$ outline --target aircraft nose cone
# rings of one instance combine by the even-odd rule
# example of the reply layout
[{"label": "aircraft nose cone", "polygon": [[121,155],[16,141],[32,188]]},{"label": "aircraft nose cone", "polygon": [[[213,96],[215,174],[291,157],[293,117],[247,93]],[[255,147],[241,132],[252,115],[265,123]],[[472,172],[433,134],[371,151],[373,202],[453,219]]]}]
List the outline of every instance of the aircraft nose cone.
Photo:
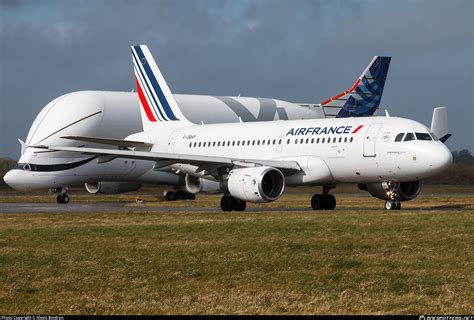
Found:
[{"label": "aircraft nose cone", "polygon": [[448,148],[443,145],[439,151],[435,156],[434,161],[434,167],[435,167],[437,171],[442,171],[448,168],[452,164],[453,160],[452,155]]},{"label": "aircraft nose cone", "polygon": [[3,179],[6,184],[11,187],[14,188],[15,180],[16,173],[15,170],[10,170],[4,175]]},{"label": "aircraft nose cone", "polygon": [[25,177],[21,177],[20,174],[21,170],[18,170],[15,169],[8,171],[3,178],[3,179],[7,185],[16,190],[20,190],[22,191],[27,189],[28,185],[25,180]]}]

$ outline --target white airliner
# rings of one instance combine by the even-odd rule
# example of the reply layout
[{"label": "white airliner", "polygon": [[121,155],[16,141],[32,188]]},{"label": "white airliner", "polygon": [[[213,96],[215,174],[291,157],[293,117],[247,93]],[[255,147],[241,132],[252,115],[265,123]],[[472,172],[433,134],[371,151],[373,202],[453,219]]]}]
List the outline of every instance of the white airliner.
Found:
[{"label": "white airliner", "polygon": [[[222,192],[221,208],[225,211],[244,211],[247,201],[256,203],[275,201],[282,196],[285,186],[314,185],[323,186],[323,193],[312,196],[311,205],[315,210],[336,208],[336,199],[328,191],[339,183],[356,183],[366,187],[373,195],[386,199],[385,209],[400,209],[400,201],[409,200],[419,193],[421,180],[441,172],[452,163],[451,153],[429,128],[412,120],[394,117],[374,117],[325,119],[197,125],[190,122],[183,114],[146,46],[132,46],[132,53],[135,75],[141,107],[141,115],[144,131],[131,135],[124,140],[92,137],[68,137],[73,140],[118,146],[123,150],[82,147],[65,147],[56,145],[34,146],[49,151],[75,152],[88,155],[102,163],[117,158],[153,161],[155,169],[170,167],[186,175],[187,190],[198,191]],[[447,133],[444,114],[446,109],[438,109],[434,116],[435,130],[439,133]],[[350,106],[357,104],[352,96],[345,102]]]},{"label": "white airliner", "polygon": [[[179,191],[166,193],[167,199],[188,198],[194,195],[185,191],[185,175],[172,172],[169,167],[155,169],[153,161],[120,159],[98,160],[94,157],[75,153],[37,149],[32,147],[39,144],[67,146],[100,147],[91,139],[83,139],[78,142],[77,137],[91,136],[123,139],[129,135],[143,130],[140,118],[140,103],[136,93],[89,91],[81,91],[67,94],[57,98],[44,107],[32,124],[25,143],[22,142],[22,154],[16,168],[8,173],[3,179],[13,188],[26,191],[38,189],[58,188],[61,192],[56,199],[60,203],[68,203],[67,186],[85,184],[86,190],[91,193],[117,193],[137,190],[142,183],[174,185]],[[351,88],[320,104],[308,104],[300,105],[280,100],[261,98],[190,95],[173,95],[186,119],[195,124],[201,124],[306,119],[355,116],[372,116],[377,109],[380,103],[391,58],[375,56]],[[347,103],[349,97],[354,97],[354,104]],[[113,145],[115,149],[127,146]]]}]

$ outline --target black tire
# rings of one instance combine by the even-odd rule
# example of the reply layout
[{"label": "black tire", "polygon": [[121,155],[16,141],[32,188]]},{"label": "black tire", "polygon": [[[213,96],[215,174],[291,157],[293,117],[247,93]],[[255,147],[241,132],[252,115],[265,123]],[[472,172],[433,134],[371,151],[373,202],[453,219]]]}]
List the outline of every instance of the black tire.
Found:
[{"label": "black tire", "polygon": [[232,196],[228,195],[224,195],[221,199],[221,209],[226,212],[234,210],[236,202],[235,200]]},{"label": "black tire", "polygon": [[167,192],[166,192],[165,196],[165,200],[168,201],[173,201],[177,200],[177,194],[175,192],[169,191]]},{"label": "black tire", "polygon": [[400,210],[401,208],[401,202],[399,201],[395,201],[395,206],[394,210]]},{"label": "black tire", "polygon": [[57,203],[61,204],[64,203],[63,200],[63,198],[61,194],[60,193],[57,197]]},{"label": "black tire", "polygon": [[235,198],[236,202],[234,209],[236,211],[245,211],[246,207],[246,201],[240,200],[241,199],[236,199]]},{"label": "black tire", "polygon": [[386,200],[388,201],[385,201],[385,209],[388,210],[394,210],[395,205],[394,201],[390,200]]},{"label": "black tire", "polygon": [[64,204],[68,204],[70,200],[70,197],[66,194],[64,194],[63,197],[63,201],[62,203]]},{"label": "black tire", "polygon": [[327,194],[324,205],[324,209],[327,210],[334,210],[336,206],[336,200],[335,196],[331,194]]},{"label": "black tire", "polygon": [[324,197],[320,194],[314,194],[311,200],[311,206],[313,210],[322,210],[324,207]]}]

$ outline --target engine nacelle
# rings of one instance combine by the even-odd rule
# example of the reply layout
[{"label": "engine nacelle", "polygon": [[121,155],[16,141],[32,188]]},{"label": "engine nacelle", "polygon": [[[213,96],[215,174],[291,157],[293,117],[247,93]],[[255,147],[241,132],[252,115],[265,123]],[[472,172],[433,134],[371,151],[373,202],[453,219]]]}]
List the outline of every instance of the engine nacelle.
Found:
[{"label": "engine nacelle", "polygon": [[[397,183],[396,190],[400,201],[406,201],[411,200],[417,197],[421,190],[421,181],[411,181],[409,182],[403,182]],[[383,200],[387,200],[387,190],[383,183],[372,183],[370,184],[359,184],[358,186],[360,190],[368,191],[371,195],[375,197]]]},{"label": "engine nacelle", "polygon": [[135,191],[139,189],[141,185],[139,183],[129,182],[94,182],[92,183],[85,183],[85,187],[88,192],[92,194],[98,194],[96,193],[107,194],[115,194],[128,192]]},{"label": "engine nacelle", "polygon": [[219,182],[204,179],[186,174],[185,179],[185,188],[187,192],[195,194],[199,192],[202,192],[210,194],[216,194],[221,193],[224,191],[221,187]]},{"label": "engine nacelle", "polygon": [[246,201],[258,203],[274,201],[281,197],[283,193],[285,182],[283,174],[276,168],[262,166],[260,167],[237,169],[230,171],[227,186],[229,191],[233,197]]}]

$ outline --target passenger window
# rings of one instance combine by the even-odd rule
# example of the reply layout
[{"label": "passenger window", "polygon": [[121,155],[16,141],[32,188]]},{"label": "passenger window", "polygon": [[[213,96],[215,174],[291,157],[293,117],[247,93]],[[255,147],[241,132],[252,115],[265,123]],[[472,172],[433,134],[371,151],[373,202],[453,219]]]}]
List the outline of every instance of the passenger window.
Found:
[{"label": "passenger window", "polygon": [[257,140],[257,145],[260,145],[260,140]]},{"label": "passenger window", "polygon": [[265,140],[262,140],[262,145],[265,145]]},{"label": "passenger window", "polygon": [[352,141],[354,140],[352,136],[350,139],[350,142],[354,142]]},{"label": "passenger window", "polygon": [[295,144],[298,144],[298,139],[295,139]]},{"label": "passenger window", "polygon": [[344,143],[347,143],[347,137],[344,138]]},{"label": "passenger window", "polygon": [[197,145],[197,142],[194,142],[194,147],[198,146]]},{"label": "passenger window", "polygon": [[189,147],[192,147],[192,143],[189,143]]},{"label": "passenger window", "polygon": [[235,146],[235,141],[232,141],[232,146]]},{"label": "passenger window", "polygon": [[399,142],[402,141],[404,134],[405,133],[400,133],[396,136],[395,141],[395,142]]},{"label": "passenger window", "polygon": [[237,146],[241,145],[240,144],[240,141],[237,141]]},{"label": "passenger window", "polygon": [[315,139],[313,137],[311,140],[311,144],[313,144]]},{"label": "passenger window", "polygon": [[303,145],[304,140],[302,137],[300,140],[301,145],[302,143]]},{"label": "passenger window", "polygon": [[269,139],[267,142],[268,146],[269,145],[271,144],[271,140]]},{"label": "passenger window", "polygon": [[278,143],[278,144],[282,144],[282,140],[280,139]]},{"label": "passenger window", "polygon": [[343,142],[342,141],[342,138],[340,136],[339,138],[339,143]]},{"label": "passenger window", "polygon": [[309,138],[306,139],[306,144],[310,143],[309,142]]},{"label": "passenger window", "polygon": [[317,137],[316,143],[318,144],[320,139],[318,138]]},{"label": "passenger window", "polygon": [[321,143],[324,143],[325,142],[325,138],[322,138]]},{"label": "passenger window", "polygon": [[252,145],[255,145],[255,140],[253,140],[252,143]]},{"label": "passenger window", "polygon": [[406,134],[404,141],[408,141],[415,140],[415,137],[413,133],[410,132]]},{"label": "passenger window", "polygon": [[287,139],[287,144],[290,144],[290,139]]},{"label": "passenger window", "polygon": [[415,133],[417,140],[431,141],[432,140],[431,136],[427,133]]},{"label": "passenger window", "polygon": [[336,139],[338,139],[334,137],[333,139],[333,143],[336,143]]}]

